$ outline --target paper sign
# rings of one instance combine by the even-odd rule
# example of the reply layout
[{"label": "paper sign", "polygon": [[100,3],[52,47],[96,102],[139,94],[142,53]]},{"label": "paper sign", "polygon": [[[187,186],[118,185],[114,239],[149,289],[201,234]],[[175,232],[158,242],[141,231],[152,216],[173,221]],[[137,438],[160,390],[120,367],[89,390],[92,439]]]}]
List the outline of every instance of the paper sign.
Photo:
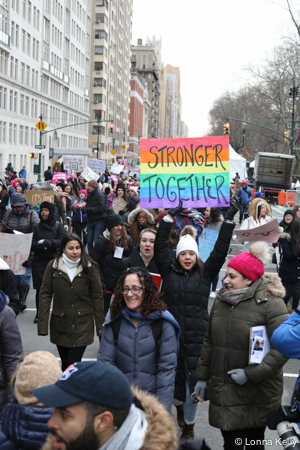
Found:
[{"label": "paper sign", "polygon": [[122,259],[123,254],[124,250],[124,248],[120,247],[116,247],[114,254],[114,258]]},{"label": "paper sign", "polygon": [[80,177],[82,177],[86,180],[89,181],[94,180],[92,181],[97,181],[99,177],[93,170],[88,167],[87,166],[81,174]]},{"label": "paper sign", "polygon": [[201,235],[198,240],[199,254],[199,258],[204,262],[208,259],[213,249],[218,238],[219,233],[218,232],[214,230],[210,230],[206,228]]},{"label": "paper sign", "polygon": [[67,174],[63,172],[55,172],[53,175],[53,177],[51,181],[51,184],[56,184],[56,183],[59,179],[63,179],[66,183],[67,179]]},{"label": "paper sign", "polygon": [[141,194],[141,208],[173,208],[178,205],[180,198],[183,202],[183,207],[216,207],[229,206],[230,201],[229,190],[229,136],[219,137],[168,139],[157,139],[141,140],[140,152]]},{"label": "paper sign", "polygon": [[150,274],[152,277],[156,286],[157,286],[158,292],[161,292],[162,283],[162,281],[163,283],[162,278],[160,274],[152,273],[150,271]]},{"label": "paper sign", "polygon": [[25,275],[26,268],[22,266],[22,263],[27,260],[30,253],[32,238],[33,234],[16,234],[0,233],[0,256],[9,266],[15,275]]},{"label": "paper sign", "polygon": [[266,328],[263,324],[263,326],[258,326],[250,328],[250,332],[249,355],[249,364],[260,364],[263,360],[265,356],[270,350],[270,343],[267,334]]},{"label": "paper sign", "polygon": [[89,158],[89,166],[94,172],[99,173],[105,173],[106,167],[106,162],[105,160],[101,160]]},{"label": "paper sign", "polygon": [[111,173],[118,174],[122,171],[124,170],[124,165],[113,165],[110,170],[111,170]]},{"label": "paper sign", "polygon": [[35,190],[30,190],[26,192],[26,197],[29,203],[35,206],[42,203],[42,202],[46,201],[50,203],[54,203],[54,195],[55,195],[53,191]]},{"label": "paper sign", "polygon": [[128,151],[127,154],[127,161],[125,167],[128,171],[135,171],[135,169],[137,162],[138,155],[135,153]]},{"label": "paper sign", "polygon": [[273,243],[277,242],[279,238],[278,227],[278,220],[274,219],[266,224],[252,229],[235,231],[235,233],[240,239],[241,237],[241,242],[246,242],[244,241],[250,242],[263,241],[269,243]]},{"label": "paper sign", "polygon": [[76,156],[66,157],[64,155],[63,160],[64,170],[69,170],[82,171],[86,165],[85,162],[85,157],[74,157]]}]

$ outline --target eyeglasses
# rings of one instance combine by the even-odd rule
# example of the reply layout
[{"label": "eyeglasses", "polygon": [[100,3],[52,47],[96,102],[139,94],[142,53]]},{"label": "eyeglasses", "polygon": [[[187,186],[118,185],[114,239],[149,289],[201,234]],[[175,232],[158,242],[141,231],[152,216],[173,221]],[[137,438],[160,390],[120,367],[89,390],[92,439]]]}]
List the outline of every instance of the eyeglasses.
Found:
[{"label": "eyeglasses", "polygon": [[128,287],[123,288],[123,290],[121,291],[123,295],[128,295],[128,294],[130,290],[132,294],[139,294],[142,289],[143,291],[144,287],[140,287],[134,286],[131,288],[126,288]]}]

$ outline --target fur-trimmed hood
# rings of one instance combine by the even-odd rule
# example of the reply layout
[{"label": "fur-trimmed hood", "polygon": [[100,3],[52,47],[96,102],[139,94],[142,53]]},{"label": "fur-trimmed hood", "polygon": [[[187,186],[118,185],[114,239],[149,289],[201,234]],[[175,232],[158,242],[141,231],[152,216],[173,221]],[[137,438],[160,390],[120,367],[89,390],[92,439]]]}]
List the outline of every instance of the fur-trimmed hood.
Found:
[{"label": "fur-trimmed hood", "polygon": [[[131,387],[133,395],[140,401],[144,409],[144,411],[148,424],[143,444],[140,450],[176,450],[178,445],[177,438],[177,429],[173,418],[165,409],[155,397],[133,386]],[[42,448],[42,450],[54,450],[54,438],[50,435],[49,435],[45,444]]]},{"label": "fur-trimmed hood", "polygon": [[[265,275],[262,277],[264,283],[269,283],[266,285],[267,293],[267,294],[273,297],[282,298],[284,297],[285,293],[285,289],[283,285],[280,277],[276,275]],[[263,284],[260,286],[263,287]]]},{"label": "fur-trimmed hood", "polygon": [[151,224],[155,224],[155,220],[153,214],[146,209],[136,208],[138,209],[135,209],[129,214],[128,219],[128,224],[130,225],[134,224],[133,223],[137,218],[140,213],[144,213],[148,218],[148,222]]},{"label": "fur-trimmed hood", "polygon": [[249,214],[248,212],[249,217],[253,217],[255,221],[256,219],[257,221],[257,217],[258,203],[263,202],[265,205],[266,211],[266,215],[268,216],[272,216],[270,208],[268,203],[262,198],[259,198],[259,197],[252,200],[249,205]]},{"label": "fur-trimmed hood", "polygon": [[291,236],[288,232],[284,231],[285,232],[280,233],[280,237],[278,238],[282,239],[286,239],[290,241],[291,240]]}]

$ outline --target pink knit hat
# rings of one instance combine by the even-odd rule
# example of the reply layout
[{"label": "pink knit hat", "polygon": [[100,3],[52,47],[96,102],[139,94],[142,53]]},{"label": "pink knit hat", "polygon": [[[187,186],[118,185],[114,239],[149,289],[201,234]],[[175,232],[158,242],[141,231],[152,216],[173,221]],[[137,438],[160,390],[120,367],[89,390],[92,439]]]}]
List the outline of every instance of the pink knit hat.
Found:
[{"label": "pink knit hat", "polygon": [[132,190],[137,194],[138,188],[138,186],[134,186],[130,185],[130,187],[128,189],[129,191]]},{"label": "pink knit hat", "polygon": [[249,247],[249,253],[245,252],[237,255],[229,261],[228,266],[240,273],[240,274],[254,282],[260,277],[264,275],[265,271],[265,266],[267,265],[269,253],[268,252],[268,245],[264,242],[256,242]]},{"label": "pink knit hat", "polygon": [[84,194],[87,198],[87,190],[83,189],[81,190],[80,190],[78,194],[83,193],[84,193]]},{"label": "pink knit hat", "polygon": [[243,179],[242,184],[244,184],[248,185],[248,180],[244,180]]}]

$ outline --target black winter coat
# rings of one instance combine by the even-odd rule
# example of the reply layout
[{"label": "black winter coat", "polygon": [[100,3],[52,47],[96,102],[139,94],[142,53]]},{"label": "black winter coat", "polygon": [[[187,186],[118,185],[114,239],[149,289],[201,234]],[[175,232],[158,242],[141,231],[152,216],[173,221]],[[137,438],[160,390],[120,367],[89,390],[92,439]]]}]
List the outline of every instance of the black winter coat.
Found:
[{"label": "black winter coat", "polygon": [[2,412],[1,419],[0,444],[0,450],[27,450],[40,449],[45,442],[49,432],[47,425],[48,421],[54,412],[54,408],[49,408],[38,406],[27,406],[11,403],[6,405]]},{"label": "black winter coat", "polygon": [[129,196],[128,201],[128,211],[130,211],[130,212],[136,208],[138,203],[140,202],[140,197],[136,195],[134,196]]},{"label": "black winter coat", "polygon": [[280,264],[279,269],[279,275],[283,282],[289,282],[294,283],[300,280],[300,247],[299,245],[297,257],[294,253],[292,249],[291,242],[290,243],[291,238],[290,234],[286,232],[281,234],[280,242],[282,251],[282,255]]},{"label": "black winter coat", "polygon": [[98,190],[100,189],[96,189],[93,191],[88,193],[85,210],[87,214],[88,222],[94,222],[105,219],[106,200],[104,195]]},{"label": "black winter coat", "polygon": [[[49,225],[40,221],[33,229],[33,235],[31,251],[35,252],[34,253],[32,265],[33,288],[40,290],[43,281],[44,273],[49,262],[55,258],[57,254],[57,248],[59,248],[62,239],[66,232],[62,223],[55,221]],[[42,239],[46,239],[51,241],[51,246],[45,248],[43,244],[38,244],[38,241]]]},{"label": "black winter coat", "polygon": [[[109,245],[109,240],[104,236],[100,236],[97,240],[95,244],[94,250],[95,256],[95,261],[99,264],[101,273],[101,279],[103,283],[103,291],[107,290],[113,292],[115,288],[117,281],[121,274],[124,269],[122,263],[122,259],[116,258],[114,256],[114,251]],[[128,236],[128,247],[123,253],[123,258],[128,257],[131,253],[133,249],[133,242],[130,236]]]},{"label": "black winter coat", "polygon": [[133,250],[131,254],[128,258],[124,258],[122,261],[122,266],[124,271],[128,268],[135,267],[139,267],[147,269],[149,272],[159,274],[157,266],[155,262],[155,258],[153,257],[147,267],[146,266],[140,254],[140,247],[138,246],[133,249]]},{"label": "black winter coat", "polygon": [[18,315],[19,311],[20,302],[15,278],[14,274],[5,261],[0,257],[0,288],[9,299],[9,306],[12,308],[16,315]]},{"label": "black winter coat", "polygon": [[2,195],[2,198],[0,198],[0,223],[6,211],[6,206],[8,205],[9,197],[8,193],[5,190]]},{"label": "black winter coat", "polygon": [[176,259],[173,263],[169,251],[169,235],[173,224],[162,220],[156,236],[154,251],[156,263],[163,280],[164,302],[168,305],[168,309],[178,322],[181,329],[180,346],[175,384],[175,398],[181,401],[186,401],[185,379],[189,384],[191,394],[196,383],[196,373],[197,363],[200,355],[209,317],[207,309],[211,283],[219,272],[227,255],[235,224],[224,222],[221,227],[218,239],[210,256],[204,264],[204,271],[202,275],[198,261],[190,271],[185,271]]}]

